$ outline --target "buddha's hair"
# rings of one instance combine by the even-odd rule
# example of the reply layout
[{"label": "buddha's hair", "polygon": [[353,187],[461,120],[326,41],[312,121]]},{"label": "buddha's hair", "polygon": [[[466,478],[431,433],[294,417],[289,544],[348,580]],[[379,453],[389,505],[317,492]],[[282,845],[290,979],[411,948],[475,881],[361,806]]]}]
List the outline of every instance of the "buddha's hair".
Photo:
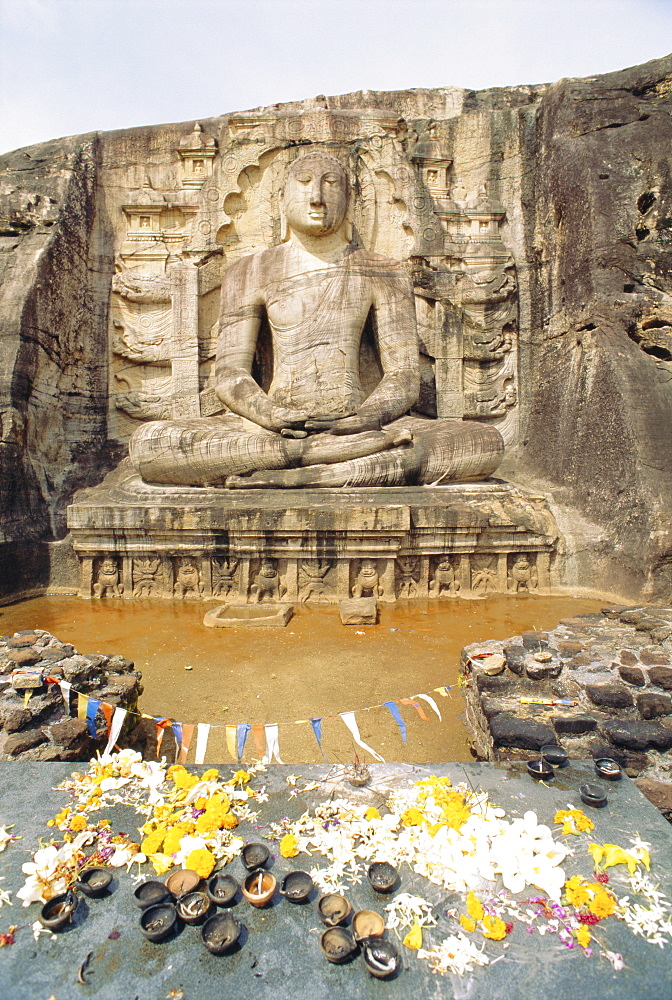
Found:
[{"label": "buddha's hair", "polygon": [[287,170],[288,175],[292,173],[306,162],[315,160],[326,161],[341,173],[349,184],[348,172],[345,166],[336,158],[326,153],[319,151],[312,151],[294,160],[289,166]]}]

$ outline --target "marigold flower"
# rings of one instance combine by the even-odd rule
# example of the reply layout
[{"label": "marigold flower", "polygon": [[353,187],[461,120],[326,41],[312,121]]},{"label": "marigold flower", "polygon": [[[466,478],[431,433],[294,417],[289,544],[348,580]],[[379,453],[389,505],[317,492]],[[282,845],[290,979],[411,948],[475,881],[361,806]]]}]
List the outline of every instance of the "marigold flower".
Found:
[{"label": "marigold flower", "polygon": [[590,932],[585,924],[583,924],[573,932],[579,945],[584,949],[589,946],[591,940],[591,936]]},{"label": "marigold flower", "polygon": [[176,787],[182,790],[189,790],[197,784],[199,780],[197,776],[191,774],[185,770],[175,775],[173,779]]},{"label": "marigold flower", "polygon": [[87,825],[86,817],[78,814],[71,819],[69,823],[69,827],[72,832],[80,832],[86,829]]},{"label": "marigold flower", "polygon": [[234,829],[238,824],[238,820],[233,812],[227,812],[223,818],[221,824],[222,828],[228,830]]},{"label": "marigold flower", "polygon": [[603,918],[614,913],[616,906],[616,901],[614,897],[598,883],[594,883],[589,887],[596,892],[593,898],[589,903],[588,908],[590,912],[599,918]]},{"label": "marigold flower", "polygon": [[150,856],[158,852],[164,842],[165,836],[165,830],[161,829],[148,834],[141,843],[141,850],[145,855]]},{"label": "marigold flower", "polygon": [[506,924],[500,917],[489,915],[484,915],[482,923],[481,931],[484,937],[493,940],[501,940],[506,937],[507,933]]},{"label": "marigold flower", "polygon": [[298,843],[298,839],[294,834],[288,833],[281,839],[279,848],[281,856],[285,858],[291,858],[299,854]]},{"label": "marigold flower", "polygon": [[401,818],[402,825],[406,827],[413,826],[421,826],[425,819],[423,814],[417,808],[411,807],[404,812]]},{"label": "marigold flower", "polygon": [[584,906],[590,899],[590,895],[582,881],[581,877],[577,875],[566,881],[564,885],[566,898],[569,904],[577,908]]},{"label": "marigold flower", "polygon": [[476,921],[470,917],[463,914],[460,917],[460,923],[463,928],[464,929],[470,932],[474,932],[476,928]]},{"label": "marigold flower", "polygon": [[477,921],[483,920],[484,915],[483,907],[480,901],[473,892],[468,892],[466,903],[468,913],[471,918]]},{"label": "marigold flower", "polygon": [[229,783],[240,783],[244,784],[249,782],[252,778],[252,774],[242,769],[237,771],[233,774],[231,779]]},{"label": "marigold flower", "polygon": [[212,768],[205,771],[201,777],[201,781],[207,781],[216,780],[219,776],[219,772],[217,768]]},{"label": "marigold flower", "polygon": [[365,819],[368,821],[375,819],[381,819],[380,814],[378,810],[374,807],[368,807],[365,813]]},{"label": "marigold flower", "polygon": [[214,869],[215,863],[215,858],[207,849],[198,849],[191,852],[187,857],[185,863],[185,867],[194,870],[203,878],[208,877]]}]

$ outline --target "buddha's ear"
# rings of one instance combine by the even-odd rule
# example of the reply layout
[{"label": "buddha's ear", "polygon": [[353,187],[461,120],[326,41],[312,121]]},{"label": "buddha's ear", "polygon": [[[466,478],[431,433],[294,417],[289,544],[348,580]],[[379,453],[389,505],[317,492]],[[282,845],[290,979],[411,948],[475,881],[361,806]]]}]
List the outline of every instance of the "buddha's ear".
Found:
[{"label": "buddha's ear", "polygon": [[279,209],[280,211],[280,243],[284,243],[288,241],[290,237],[290,233],[286,218],[284,206],[284,189],[280,195]]}]

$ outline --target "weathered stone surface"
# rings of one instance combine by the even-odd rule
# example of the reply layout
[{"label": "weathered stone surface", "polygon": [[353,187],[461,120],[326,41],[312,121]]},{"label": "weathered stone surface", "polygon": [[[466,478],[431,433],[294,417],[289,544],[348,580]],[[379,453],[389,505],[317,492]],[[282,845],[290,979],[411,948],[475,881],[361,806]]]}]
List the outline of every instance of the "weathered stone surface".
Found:
[{"label": "weathered stone surface", "polygon": [[648,674],[650,682],[666,690],[672,690],[672,667],[658,666],[653,666],[648,670]]},{"label": "weathered stone surface", "polygon": [[8,644],[15,649],[20,649],[32,646],[39,638],[35,632],[29,631],[24,631],[9,637]]},{"label": "weathered stone surface", "polygon": [[35,664],[40,660],[40,654],[30,646],[26,648],[11,649],[7,654],[8,659],[17,667],[22,666],[27,666]]},{"label": "weathered stone surface", "polygon": [[643,687],[646,683],[646,677],[643,671],[640,667],[622,664],[618,666],[618,673],[622,680],[632,685]]},{"label": "weathered stone surface", "polygon": [[645,778],[637,778],[636,783],[643,793],[658,809],[669,817],[672,813],[672,784]]},{"label": "weathered stone surface", "polygon": [[535,651],[548,645],[548,633],[541,631],[524,631],[521,636],[523,645],[526,649]]},{"label": "weathered stone surface", "polygon": [[83,720],[71,718],[57,723],[49,727],[49,733],[54,743],[61,747],[68,749],[85,744],[88,738],[88,728],[87,723]]},{"label": "weathered stone surface", "polygon": [[518,675],[522,674],[528,651],[526,647],[517,645],[503,646],[503,653],[506,659],[507,666],[514,674]]},{"label": "weathered stone surface", "polygon": [[562,662],[557,655],[546,661],[536,661],[533,656],[529,657],[525,666],[525,672],[528,678],[535,680],[553,679],[559,677],[562,672],[563,666]]},{"label": "weathered stone surface", "polygon": [[640,659],[641,663],[647,666],[652,665],[670,665],[670,656],[661,651],[653,652],[645,649],[640,652]]},{"label": "weathered stone surface", "polygon": [[661,694],[653,692],[648,692],[637,695],[636,704],[641,716],[645,719],[649,719],[672,714],[672,698],[668,695]]},{"label": "weathered stone surface", "polygon": [[620,684],[616,683],[610,683],[606,684],[592,684],[586,685],[586,693],[591,702],[596,705],[612,708],[626,708],[631,707],[634,703],[632,694],[627,688]]},{"label": "weathered stone surface", "polygon": [[565,734],[574,735],[583,734],[595,730],[597,723],[593,717],[585,715],[577,715],[573,716],[555,716],[552,721],[555,728],[558,734]]},{"label": "weathered stone surface", "polygon": [[632,722],[624,721],[606,727],[605,731],[611,741],[617,746],[632,750],[645,750],[651,748],[659,750],[669,750],[672,746],[672,731],[657,722]]},{"label": "weathered stone surface", "polygon": [[376,600],[371,597],[345,600],[339,601],[339,612],[342,624],[350,625],[375,624],[377,619],[377,609]]},{"label": "weathered stone surface", "polygon": [[557,642],[557,647],[560,654],[563,659],[570,659],[583,651],[583,645],[580,641],[561,640]]},{"label": "weathered stone surface", "polygon": [[11,756],[15,756],[21,753],[28,751],[42,743],[46,742],[47,738],[41,730],[37,729],[30,729],[22,732],[18,732],[8,736],[5,742],[3,750],[6,755]]},{"label": "weathered stone surface", "polygon": [[556,738],[553,729],[549,726],[530,719],[522,718],[506,712],[502,712],[494,715],[490,721],[490,731],[496,745],[501,746],[532,750],[539,750],[543,745],[554,743]]},{"label": "weathered stone surface", "polygon": [[5,721],[4,726],[7,733],[14,733],[27,728],[32,721],[32,714],[26,709],[17,709],[9,714]]},{"label": "weathered stone surface", "polygon": [[636,665],[639,661],[637,654],[630,650],[621,650],[619,654],[620,660],[622,664],[629,665]]}]

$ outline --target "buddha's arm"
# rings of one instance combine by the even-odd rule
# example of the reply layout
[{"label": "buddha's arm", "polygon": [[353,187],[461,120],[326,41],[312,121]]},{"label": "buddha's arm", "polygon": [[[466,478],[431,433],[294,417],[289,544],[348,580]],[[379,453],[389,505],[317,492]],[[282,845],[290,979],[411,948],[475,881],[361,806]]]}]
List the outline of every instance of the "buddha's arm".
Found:
[{"label": "buddha's arm", "polygon": [[334,434],[354,433],[370,428],[384,426],[408,411],[417,401],[419,394],[419,352],[413,292],[407,275],[400,268],[388,276],[374,278],[373,317],[380,360],[383,371],[383,379],[359,408],[356,415],[335,422],[330,429]]},{"label": "buddha's arm", "polygon": [[222,287],[220,320],[215,367],[216,394],[231,411],[267,429],[279,431],[283,428],[303,425],[307,414],[302,411],[292,410],[275,404],[250,375],[264,306],[260,292],[255,287],[253,265],[249,259],[243,259],[232,267],[225,275]]}]

